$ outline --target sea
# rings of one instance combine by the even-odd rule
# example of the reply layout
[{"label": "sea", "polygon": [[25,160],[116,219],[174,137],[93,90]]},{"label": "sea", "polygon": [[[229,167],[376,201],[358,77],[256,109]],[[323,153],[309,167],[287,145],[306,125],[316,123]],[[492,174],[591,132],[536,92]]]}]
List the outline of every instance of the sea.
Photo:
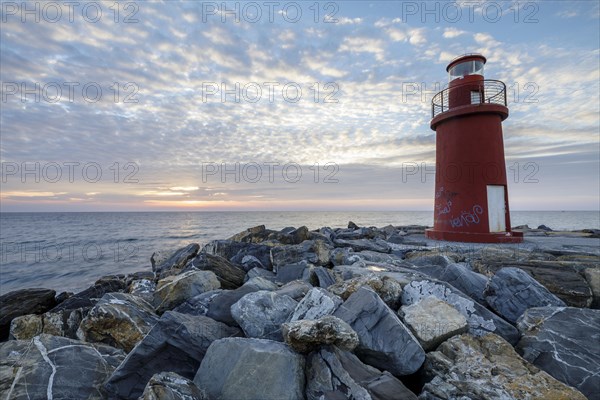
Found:
[{"label": "sea", "polygon": [[[272,212],[106,212],[0,213],[0,295],[18,289],[39,287],[55,289],[58,293],[64,291],[76,292],[85,289],[103,275],[131,273],[151,269],[150,258],[154,251],[172,251],[191,243],[205,244],[211,240],[227,238],[249,227],[263,225],[271,229],[306,226],[310,229],[317,229],[324,226],[345,228],[350,220],[361,226],[412,225],[433,225],[433,212],[412,211],[384,212]],[[512,211],[511,216],[512,226],[527,225],[533,228],[543,224],[555,230],[600,229],[600,213],[596,211]]]}]

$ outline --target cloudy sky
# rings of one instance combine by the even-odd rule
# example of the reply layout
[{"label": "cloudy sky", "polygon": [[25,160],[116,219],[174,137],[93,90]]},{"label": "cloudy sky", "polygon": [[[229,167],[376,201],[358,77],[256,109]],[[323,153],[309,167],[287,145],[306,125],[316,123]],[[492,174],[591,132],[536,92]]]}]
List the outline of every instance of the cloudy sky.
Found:
[{"label": "cloudy sky", "polygon": [[478,1],[403,2],[383,1],[294,2],[106,1],[67,3],[2,1],[0,76],[2,83],[1,117],[2,211],[216,210],[432,210],[433,204],[436,134],[429,128],[432,95],[448,84],[445,68],[449,60],[463,53],[478,52],[487,56],[486,78],[503,80],[507,84],[510,116],[503,124],[511,209],[516,210],[597,210],[599,206],[600,12],[598,1],[543,1],[504,2]]}]

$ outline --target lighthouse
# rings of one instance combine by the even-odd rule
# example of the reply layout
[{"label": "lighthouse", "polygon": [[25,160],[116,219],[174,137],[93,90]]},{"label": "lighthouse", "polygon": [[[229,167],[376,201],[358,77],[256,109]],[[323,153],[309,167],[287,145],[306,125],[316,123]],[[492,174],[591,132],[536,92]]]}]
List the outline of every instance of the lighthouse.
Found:
[{"label": "lighthouse", "polygon": [[435,95],[432,100],[432,119],[429,126],[436,132],[436,169],[434,215],[434,227],[425,231],[428,238],[439,240],[488,243],[514,243],[522,241],[522,233],[511,232],[506,172],[503,141],[502,123],[509,115],[506,97],[506,86],[502,81],[484,79],[484,67],[487,58],[480,54],[466,54],[451,61],[448,65],[449,83],[448,87]]}]

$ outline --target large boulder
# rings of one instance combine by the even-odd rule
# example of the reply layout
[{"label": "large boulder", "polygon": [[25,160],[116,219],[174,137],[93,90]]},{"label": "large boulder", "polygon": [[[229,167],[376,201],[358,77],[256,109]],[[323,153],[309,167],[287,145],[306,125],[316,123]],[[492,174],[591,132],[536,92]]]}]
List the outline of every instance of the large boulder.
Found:
[{"label": "large boulder", "polygon": [[564,302],[551,293],[543,286],[521,269],[508,267],[500,269],[490,280],[484,294],[487,302],[494,311],[510,322],[515,323],[525,310],[533,307],[554,306],[558,307],[565,306]]},{"label": "large boulder", "polygon": [[281,341],[283,340],[281,325],[290,320],[292,314],[298,303],[290,297],[285,295],[281,295],[275,292],[265,291],[258,291],[244,295],[241,299],[231,306],[231,314],[234,319],[248,337],[269,339]]},{"label": "large boulder", "polygon": [[282,324],[283,337],[285,342],[298,352],[305,353],[315,350],[322,345],[332,344],[341,349],[351,351],[355,349],[359,342],[358,336],[350,326],[339,318],[328,315],[315,320],[300,320]]},{"label": "large boulder", "polygon": [[410,328],[412,332],[419,341],[426,352],[434,349],[444,341],[453,336],[464,333],[468,330],[468,324],[465,317],[461,314],[453,307],[447,303],[434,297],[427,297],[415,303],[401,308],[402,318],[406,326]]},{"label": "large boulder", "polygon": [[393,279],[386,276],[381,276],[371,273],[367,275],[355,277],[333,285],[328,288],[330,292],[339,296],[344,300],[347,299],[361,287],[369,287],[375,291],[388,306],[394,310],[398,309],[401,303],[402,286]]},{"label": "large boulder", "polygon": [[138,400],[209,400],[205,392],[199,389],[192,381],[173,372],[162,372],[152,376],[146,386],[142,395]]},{"label": "large boulder", "polygon": [[297,263],[303,261],[303,260],[314,265],[321,266],[329,264],[330,261],[329,254],[331,248],[329,244],[322,240],[308,240],[296,245],[286,245],[273,247],[271,250],[271,258],[274,270],[276,271],[280,266]]},{"label": "large boulder", "polygon": [[107,293],[116,292],[121,292],[125,290],[127,286],[126,280],[121,276],[105,276],[96,281],[92,286],[69,297],[50,310],[51,313],[81,309],[86,312],[97,303],[97,301]]},{"label": "large boulder", "polygon": [[560,381],[577,388],[590,399],[598,397],[600,385],[600,326],[600,310],[585,309],[566,307],[542,307],[528,309],[518,321],[517,326],[523,335],[516,349],[522,354],[524,358]]},{"label": "large boulder", "polygon": [[161,314],[167,310],[171,310],[181,304],[188,299],[205,292],[220,288],[220,283],[216,275],[210,271],[199,271],[195,270],[176,275],[170,276],[160,280],[154,293],[153,304],[157,312]]},{"label": "large boulder", "polygon": [[20,340],[29,340],[38,335],[43,333],[55,336],[60,336],[77,339],[77,331],[84,316],[84,309],[76,309],[72,310],[62,310],[55,312],[48,312],[41,315],[31,314],[15,318],[11,323],[10,332],[10,338]]},{"label": "large boulder", "polygon": [[6,340],[9,335],[10,325],[12,320],[17,317],[29,314],[40,314],[45,312],[54,307],[56,303],[55,299],[56,293],[54,290],[46,289],[23,289],[10,292],[0,296],[0,340]]},{"label": "large boulder", "polygon": [[233,328],[204,316],[191,316],[170,311],[165,313],[151,330],[127,356],[110,377],[105,386],[112,398],[125,399],[140,397],[146,384],[153,375],[160,372],[174,372],[188,379],[193,378],[210,344],[217,339],[240,335],[239,329]]},{"label": "large boulder", "polygon": [[347,323],[357,332],[359,339],[359,345],[355,351],[362,361],[377,368],[385,369],[396,375],[408,375],[417,371],[424,361],[425,353],[417,340],[394,313],[371,288],[362,287],[349,297],[347,301],[338,308],[334,315]]},{"label": "large boulder", "polygon": [[151,305],[139,297],[131,294],[121,293],[110,293],[103,296],[82,321],[77,332],[78,338],[88,342],[99,342],[123,349],[128,353],[145,336],[159,319]]},{"label": "large boulder", "polygon": [[[247,257],[253,257],[258,263],[257,267],[268,269],[272,269],[272,266],[270,258],[270,247],[265,245],[260,244],[246,243],[229,240],[214,240],[205,245],[202,250],[203,253],[215,255],[223,257],[236,264],[244,266],[248,266],[251,264],[243,261]],[[249,269],[243,268],[247,271]]]},{"label": "large boulder", "polygon": [[282,265],[277,268],[277,272],[275,277],[275,281],[283,284],[288,283],[295,280],[303,280],[310,283],[313,273],[314,266],[305,261],[301,261],[293,264]]},{"label": "large boulder", "polygon": [[448,283],[462,292],[466,294],[471,298],[484,306],[487,305],[484,294],[483,294],[488,282],[488,278],[484,275],[471,270],[465,264],[459,263],[453,263],[446,266],[437,278]]},{"label": "large boulder", "polygon": [[240,266],[235,265],[227,260],[226,258],[209,254],[201,253],[193,259],[187,269],[194,268],[206,271],[212,271],[217,277],[223,289],[235,289],[239,287],[243,284],[246,273]]},{"label": "large boulder", "polygon": [[390,245],[384,240],[380,239],[368,240],[370,239],[357,239],[353,240],[339,239],[339,238],[334,240],[335,247],[347,247],[351,248],[354,252],[366,251],[364,250],[385,253],[390,253],[391,249]]},{"label": "large boulder", "polygon": [[411,305],[427,297],[433,296],[448,303],[456,309],[466,318],[469,325],[469,333],[478,336],[484,335],[491,332],[500,335],[512,344],[516,344],[520,338],[520,334],[515,327],[470,298],[466,295],[444,282],[439,282],[427,280],[412,281],[403,288],[402,301],[403,305]]},{"label": "large boulder", "polygon": [[195,257],[201,247],[197,243],[192,243],[173,252],[156,252],[152,254],[151,258],[152,270],[159,275],[173,269],[175,274],[176,272],[184,268],[188,261]]},{"label": "large boulder", "polygon": [[584,276],[589,285],[593,295],[593,300],[590,307],[596,309],[600,309],[600,268],[587,268],[584,272]]},{"label": "large boulder", "polygon": [[14,340],[0,344],[0,393],[7,399],[104,399],[101,392],[102,384],[106,379],[125,357],[123,351],[109,346],[87,343],[67,338],[42,334],[28,341]]},{"label": "large boulder", "polygon": [[194,379],[194,383],[201,389],[205,390],[211,400],[296,400],[304,398],[305,377],[304,372],[304,357],[296,353],[285,344],[269,340],[248,338],[226,338],[214,342],[209,348]]},{"label": "large boulder", "polygon": [[333,314],[338,307],[343,303],[343,300],[339,297],[322,288],[312,288],[297,305],[291,317],[291,321],[306,319],[317,319],[323,316]]},{"label": "large boulder", "polygon": [[584,396],[576,390],[558,381],[545,372],[528,363],[519,356],[508,342],[493,333],[480,337],[464,334],[452,338],[441,344],[437,350],[428,354],[424,367],[424,374],[434,379],[425,385],[419,399],[469,399],[486,400],[509,399],[542,399],[585,400]]},{"label": "large boulder", "polygon": [[353,354],[333,346],[324,346],[323,348],[308,355],[306,362],[306,396],[307,400],[334,400],[338,399],[383,400],[397,399],[408,400],[417,400],[416,396],[402,384],[403,383],[388,372],[382,372],[375,368],[364,364]]}]

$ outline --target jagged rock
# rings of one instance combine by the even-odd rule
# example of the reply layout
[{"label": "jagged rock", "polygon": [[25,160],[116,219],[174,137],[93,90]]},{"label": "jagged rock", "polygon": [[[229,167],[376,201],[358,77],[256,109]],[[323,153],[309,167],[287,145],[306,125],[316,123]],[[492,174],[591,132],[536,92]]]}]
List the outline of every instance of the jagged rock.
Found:
[{"label": "jagged rock", "polygon": [[49,312],[54,313],[79,309],[88,310],[96,304],[99,299],[103,297],[106,293],[117,292],[121,292],[126,289],[126,284],[125,279],[117,276],[107,276],[109,277],[104,277],[95,282],[94,285],[82,291],[77,293],[65,300],[49,311]]},{"label": "jagged rock", "polygon": [[297,301],[299,301],[313,288],[309,283],[302,281],[294,281],[288,283],[284,285],[276,291],[280,295],[284,295],[288,296]]},{"label": "jagged rock", "polygon": [[425,351],[429,351],[434,349],[440,344],[451,337],[464,333],[468,330],[468,325],[465,317],[461,314],[453,307],[447,303],[434,297],[427,297],[415,303],[401,308],[402,318],[405,324],[419,341]]},{"label": "jagged rock", "polygon": [[[228,240],[239,242],[250,243],[255,243],[264,240],[264,239],[268,233],[264,234],[268,231],[266,230],[265,225],[259,225],[245,230],[239,233],[234,235],[230,238]],[[272,232],[271,230],[267,232]]]},{"label": "jagged rock", "polygon": [[81,323],[77,332],[78,339],[89,342],[100,342],[130,352],[133,348],[150,330],[159,319],[154,312],[152,306],[138,296],[122,293],[108,293],[102,297],[86,316]]},{"label": "jagged rock", "polygon": [[56,303],[55,299],[56,291],[48,289],[23,289],[10,292],[0,296],[0,340],[6,340],[9,335],[10,325],[12,320],[17,317],[30,314],[40,314],[54,307]]},{"label": "jagged rock", "polygon": [[312,271],[314,267],[310,264],[305,261],[301,261],[296,263],[284,265],[277,268],[276,279],[275,277],[276,282],[282,283],[284,284],[293,281],[298,280],[302,280],[310,282],[311,280]]},{"label": "jagged rock", "polygon": [[10,332],[10,338],[20,340],[29,340],[38,335],[43,333],[55,336],[61,336],[74,339],[78,339],[76,333],[84,315],[84,309],[77,309],[73,310],[66,310],[50,313],[50,312],[40,315],[36,315],[32,314],[15,318],[11,323]]},{"label": "jagged rock", "polygon": [[539,369],[523,360],[505,340],[492,333],[478,338],[466,333],[452,338],[441,344],[437,350],[428,354],[424,367],[425,374],[434,378],[425,385],[419,399],[469,399],[486,400],[509,399],[531,400],[538,399],[586,400],[584,396],[576,390],[565,385]]},{"label": "jagged rock", "polygon": [[383,239],[356,239],[352,240],[340,239],[339,238],[334,240],[335,247],[348,247],[357,252],[366,251],[370,251],[382,253],[390,253],[391,249],[390,245]]},{"label": "jagged rock", "polygon": [[103,382],[123,359],[125,355],[122,350],[103,345],[91,344],[67,338],[42,334],[30,340],[13,340],[0,344],[0,391],[6,399],[104,399],[100,390]]},{"label": "jagged rock", "polygon": [[245,279],[246,283],[250,279],[258,277],[263,278],[272,282],[275,282],[276,278],[276,275],[271,271],[261,268],[256,267],[251,269],[247,272]]},{"label": "jagged rock", "polygon": [[217,339],[240,335],[239,329],[233,328],[204,316],[192,316],[170,311],[165,313],[151,330],[127,356],[110,377],[106,383],[105,388],[112,398],[127,399],[140,397],[146,384],[155,373],[164,372],[174,372],[188,379],[193,378],[210,344]]},{"label": "jagged rock", "polygon": [[228,338],[215,341],[209,348],[194,379],[194,383],[200,388],[206,391],[210,399],[229,400],[296,400],[304,398],[305,379],[304,374],[304,357],[294,352],[285,344],[269,340],[246,338]]},{"label": "jagged rock", "polygon": [[348,229],[356,230],[359,229],[359,226],[352,221],[349,221],[348,224]]},{"label": "jagged rock", "polygon": [[[272,269],[270,258],[270,247],[265,245],[250,243],[246,243],[230,240],[214,240],[205,245],[202,250],[203,253],[224,257],[233,263],[244,266],[244,271],[249,271],[251,268],[258,267],[266,269]],[[244,261],[247,257],[249,258]]]},{"label": "jagged rock", "polygon": [[201,247],[198,244],[194,243],[179,249],[173,253],[168,254],[164,252],[156,252],[152,254],[151,258],[152,270],[157,273],[160,274],[171,269],[180,270],[184,268],[188,261],[195,257]]},{"label": "jagged rock", "polygon": [[372,239],[381,239],[385,238],[385,232],[380,231],[376,228],[370,227],[361,227],[363,228],[351,229],[336,229],[335,234],[335,239],[349,240]]},{"label": "jagged rock", "polygon": [[307,377],[306,394],[307,400],[333,400],[337,399],[374,400],[388,400],[392,399],[411,400],[417,400],[416,396],[402,384],[403,383],[388,372],[382,372],[375,368],[364,364],[353,354],[339,349],[333,346],[324,346],[317,352],[312,353],[307,356],[306,379]]},{"label": "jagged rock", "polygon": [[584,276],[593,293],[593,300],[590,307],[596,309],[600,309],[600,268],[587,268],[584,272]]},{"label": "jagged rock", "polygon": [[542,224],[537,227],[538,230],[548,231],[549,232],[553,231],[552,229],[547,226]]},{"label": "jagged rock", "polygon": [[439,254],[434,252],[430,254],[428,253],[423,254],[423,252],[414,252],[407,255],[407,260],[416,266],[434,266],[445,267],[455,262],[451,259],[447,255]]},{"label": "jagged rock", "polygon": [[145,388],[143,393],[139,400],[209,400],[205,392],[199,389],[192,381],[181,376],[173,372],[162,372],[152,376]]},{"label": "jagged rock", "polygon": [[560,381],[576,388],[591,399],[598,397],[600,385],[600,340],[600,310],[596,310],[567,307],[542,307],[527,309],[516,324],[523,335],[516,349],[522,354],[524,358]]},{"label": "jagged rock", "polygon": [[336,283],[336,281],[329,269],[320,266],[313,269],[318,284],[322,288],[327,288],[332,285]]},{"label": "jagged rock", "polygon": [[244,295],[261,290],[274,290],[278,287],[273,283],[260,278],[253,278],[238,289],[232,290],[217,290],[203,293],[188,300],[173,311],[194,315],[205,315],[213,319],[227,324],[231,326],[237,326],[237,322],[233,318],[231,314],[231,306],[244,296]]},{"label": "jagged rock", "polygon": [[490,280],[484,293],[487,303],[501,316],[510,322],[515,323],[517,320],[526,309],[534,307],[553,306],[565,306],[564,302],[556,297],[540,284],[523,271],[517,268],[509,268],[501,268]]},{"label": "jagged rock", "polygon": [[283,340],[281,329],[281,324],[289,320],[298,303],[289,296],[281,295],[276,292],[264,291],[258,291],[244,295],[241,299],[231,306],[231,314],[234,319],[248,337],[269,339],[281,341]]},{"label": "jagged rock", "polygon": [[332,250],[330,254],[331,262],[335,265],[351,265],[360,262],[364,262],[365,264],[378,263],[394,266],[412,266],[412,265],[403,260],[400,256],[394,254],[378,252],[367,250],[356,252],[351,248],[347,247],[342,248],[336,248]]},{"label": "jagged rock", "polygon": [[284,341],[296,351],[302,353],[307,353],[316,349],[320,346],[331,344],[336,346],[341,349],[352,351],[359,343],[358,335],[354,331],[347,323],[336,317],[328,315],[315,320],[300,320],[282,324],[282,330]]},{"label": "jagged rock", "polygon": [[425,354],[417,340],[374,291],[369,288],[361,287],[353,294],[337,310],[334,315],[349,324],[358,334],[360,343],[355,352],[363,362],[376,367],[387,370],[396,375],[409,375],[418,370],[424,361]]},{"label": "jagged rock", "polygon": [[361,287],[367,286],[374,290],[388,306],[394,310],[399,309],[402,292],[402,286],[395,280],[385,276],[378,276],[372,273],[368,275],[356,277],[330,286],[328,289],[331,293],[335,294],[346,300]]},{"label": "jagged rock", "polygon": [[298,304],[292,314],[291,321],[295,321],[305,319],[310,320],[319,318],[323,316],[333,314],[338,307],[344,302],[339,296],[333,294],[322,288],[312,288]]},{"label": "jagged rock", "polygon": [[454,263],[446,266],[438,278],[443,281],[447,282],[451,285],[482,305],[486,306],[487,304],[483,293],[487,285],[488,279],[485,275],[480,274],[473,271],[463,264],[458,263]]},{"label": "jagged rock", "polygon": [[274,270],[276,271],[278,267],[289,264],[293,264],[304,260],[314,265],[320,266],[327,265],[330,261],[329,256],[330,246],[325,241],[319,240],[308,240],[296,245],[286,245],[273,247],[271,250],[271,258]]},{"label": "jagged rock", "polygon": [[565,262],[553,261],[538,261],[534,260],[526,261],[517,261],[512,260],[508,262],[488,261],[484,263],[475,261],[474,265],[477,270],[484,275],[491,276],[504,267],[513,267],[521,269],[527,273],[538,282],[548,289],[552,293],[565,302],[569,306],[585,308],[590,306],[593,299],[593,295],[589,285],[582,275],[583,271],[587,265],[596,265],[592,263]]},{"label": "jagged rock", "polygon": [[184,301],[204,292],[220,288],[220,283],[216,275],[210,271],[200,271],[194,270],[178,275],[169,276],[159,281],[153,296],[153,305],[159,314],[172,309],[183,303]]},{"label": "jagged rock", "polygon": [[154,281],[150,279],[141,279],[137,280],[133,280],[129,286],[128,293],[136,295],[143,298],[148,301],[149,300],[151,301],[153,293],[156,289],[156,285]]},{"label": "jagged rock", "polygon": [[411,305],[427,297],[433,296],[450,304],[462,314],[466,319],[469,325],[469,333],[478,336],[484,335],[491,332],[500,335],[512,344],[516,344],[520,337],[519,332],[510,324],[487,309],[471,299],[466,295],[444,282],[437,282],[426,280],[414,281],[403,287],[402,302],[405,305]]},{"label": "jagged rock", "polygon": [[217,277],[223,289],[235,289],[239,287],[243,284],[246,273],[242,268],[233,264],[223,257],[201,253],[192,260],[187,270],[191,268],[213,272]]}]

